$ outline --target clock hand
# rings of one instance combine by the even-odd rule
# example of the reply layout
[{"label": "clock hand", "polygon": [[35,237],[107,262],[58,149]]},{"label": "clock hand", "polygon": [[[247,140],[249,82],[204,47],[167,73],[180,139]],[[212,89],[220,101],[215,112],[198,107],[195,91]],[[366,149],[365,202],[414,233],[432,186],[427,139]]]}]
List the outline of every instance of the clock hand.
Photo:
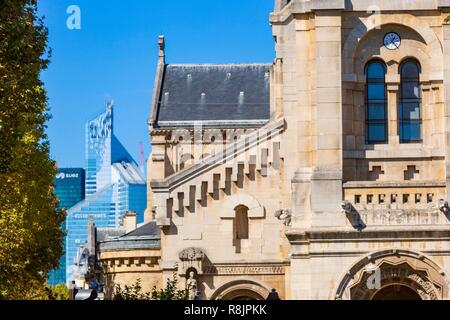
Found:
[{"label": "clock hand", "polygon": [[398,47],[395,42],[395,39],[393,39],[391,40],[391,44],[393,44],[397,49]]},{"label": "clock hand", "polygon": [[396,48],[400,48],[399,47],[396,43],[396,41],[397,40],[393,39],[392,43]]}]

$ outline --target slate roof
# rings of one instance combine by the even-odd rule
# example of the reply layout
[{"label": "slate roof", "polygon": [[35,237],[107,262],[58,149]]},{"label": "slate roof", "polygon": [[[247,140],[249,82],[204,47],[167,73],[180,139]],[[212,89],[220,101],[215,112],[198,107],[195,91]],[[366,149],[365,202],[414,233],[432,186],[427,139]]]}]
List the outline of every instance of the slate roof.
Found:
[{"label": "slate roof", "polygon": [[156,249],[160,248],[160,228],[155,224],[157,223],[153,221],[148,223],[141,226],[127,234],[122,235],[118,237],[113,238],[107,237],[102,241],[100,241],[99,246],[100,251],[120,250],[139,249],[147,249],[149,248]]},{"label": "slate roof", "polygon": [[192,127],[194,121],[202,121],[203,126],[218,127],[260,127],[269,121],[270,113],[270,64],[231,64],[227,65],[166,65],[159,90],[159,97],[154,128]]},{"label": "slate roof", "polygon": [[96,237],[97,242],[101,242],[107,240],[109,240],[121,237],[122,236],[126,234],[125,229],[121,228],[96,228]]},{"label": "slate roof", "polygon": [[160,237],[160,229],[154,221],[143,225],[140,227],[123,236],[124,237],[134,237],[149,236],[153,236]]}]

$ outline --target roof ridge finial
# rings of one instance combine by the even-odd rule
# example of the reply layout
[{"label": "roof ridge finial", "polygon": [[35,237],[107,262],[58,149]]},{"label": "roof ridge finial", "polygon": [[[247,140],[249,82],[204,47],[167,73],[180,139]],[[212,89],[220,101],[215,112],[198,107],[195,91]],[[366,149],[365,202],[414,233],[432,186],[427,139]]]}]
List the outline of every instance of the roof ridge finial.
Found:
[{"label": "roof ridge finial", "polygon": [[164,35],[160,35],[158,38],[158,43],[159,51],[158,58],[161,63],[165,64],[165,37]]}]

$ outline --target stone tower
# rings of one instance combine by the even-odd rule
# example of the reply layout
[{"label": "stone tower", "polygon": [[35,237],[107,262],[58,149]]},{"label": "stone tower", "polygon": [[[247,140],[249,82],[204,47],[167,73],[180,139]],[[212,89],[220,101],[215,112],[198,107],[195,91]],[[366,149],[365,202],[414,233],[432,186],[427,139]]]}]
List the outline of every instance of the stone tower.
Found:
[{"label": "stone tower", "polygon": [[[449,221],[447,216],[449,143],[448,109],[450,105],[450,64],[449,17],[450,1],[394,1],[294,0],[276,2],[275,10],[270,19],[275,37],[279,77],[283,88],[275,99],[282,101],[282,113],[287,125],[285,139],[291,145],[285,156],[286,175],[292,176],[292,228],[285,233],[291,244],[291,298],[300,299],[368,299],[391,295],[408,295],[408,289],[392,291],[400,286],[412,288],[420,298],[446,297],[448,290],[446,275],[449,271],[448,249]],[[365,270],[367,266],[377,266],[384,290],[366,287],[363,282],[375,272]],[[413,267],[415,263],[423,263],[424,273]],[[402,274],[396,281],[391,274]]]}]

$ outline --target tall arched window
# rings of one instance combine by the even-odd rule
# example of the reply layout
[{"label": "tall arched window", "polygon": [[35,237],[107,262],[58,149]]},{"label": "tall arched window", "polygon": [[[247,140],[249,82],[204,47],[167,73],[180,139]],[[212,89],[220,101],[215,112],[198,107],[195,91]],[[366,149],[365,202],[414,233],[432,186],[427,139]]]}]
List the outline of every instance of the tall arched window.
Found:
[{"label": "tall arched window", "polygon": [[400,72],[401,80],[399,102],[399,134],[401,143],[420,142],[422,141],[421,126],[422,128],[421,97],[421,90],[419,76],[420,78],[420,66],[418,62],[414,60],[407,60],[400,65]]},{"label": "tall arched window", "polygon": [[385,82],[386,68],[385,64],[381,61],[375,60],[368,63],[366,67],[366,144],[385,143],[387,142],[387,109],[386,86]]}]

